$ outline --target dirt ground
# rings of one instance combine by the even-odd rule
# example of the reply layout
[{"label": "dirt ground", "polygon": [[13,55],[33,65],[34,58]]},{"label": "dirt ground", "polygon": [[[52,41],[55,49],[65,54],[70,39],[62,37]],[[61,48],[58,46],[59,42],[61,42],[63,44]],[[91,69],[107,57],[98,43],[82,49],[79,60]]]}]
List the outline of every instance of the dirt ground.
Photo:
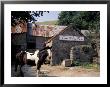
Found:
[{"label": "dirt ground", "polygon": [[[99,77],[100,75],[100,71],[96,69],[89,69],[83,68],[79,66],[71,67],[57,66],[46,65],[42,65],[41,69],[41,73],[40,73],[39,77]],[[36,75],[36,66],[32,66],[26,65],[22,67],[22,70],[24,74],[24,77],[36,77],[37,73]],[[12,69],[11,72],[12,70],[11,75],[13,77],[20,77],[19,71],[19,67],[18,66],[18,71],[16,72],[15,73],[14,68],[12,65]]]}]

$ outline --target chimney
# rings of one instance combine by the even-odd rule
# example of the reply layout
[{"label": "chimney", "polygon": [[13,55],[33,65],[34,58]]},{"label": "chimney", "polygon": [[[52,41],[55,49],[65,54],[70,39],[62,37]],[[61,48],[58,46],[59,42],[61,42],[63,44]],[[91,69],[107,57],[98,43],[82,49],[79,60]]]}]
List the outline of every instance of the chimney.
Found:
[{"label": "chimney", "polygon": [[27,35],[30,35],[28,36],[32,35],[32,23],[29,21],[28,20],[27,27]]}]

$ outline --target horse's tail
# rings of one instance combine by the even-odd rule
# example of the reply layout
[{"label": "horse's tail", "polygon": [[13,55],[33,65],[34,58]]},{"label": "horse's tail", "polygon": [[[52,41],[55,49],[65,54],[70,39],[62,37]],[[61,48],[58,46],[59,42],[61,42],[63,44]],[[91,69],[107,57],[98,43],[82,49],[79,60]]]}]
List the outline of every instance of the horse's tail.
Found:
[{"label": "horse's tail", "polygon": [[15,73],[17,71],[18,63],[19,65],[19,61],[16,57],[15,64]]},{"label": "horse's tail", "polygon": [[19,58],[21,53],[17,53],[16,55],[15,64],[15,73],[17,70],[17,68],[19,64]]}]

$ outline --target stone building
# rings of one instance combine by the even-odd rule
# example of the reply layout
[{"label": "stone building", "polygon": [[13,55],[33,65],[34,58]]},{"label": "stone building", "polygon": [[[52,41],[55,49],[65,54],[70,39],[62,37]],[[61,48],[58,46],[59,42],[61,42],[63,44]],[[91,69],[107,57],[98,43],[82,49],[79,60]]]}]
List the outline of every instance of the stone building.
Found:
[{"label": "stone building", "polygon": [[[68,59],[70,59],[70,55],[71,49],[75,48],[76,45],[78,47],[79,45],[79,47],[82,45],[87,45],[89,40],[88,41],[87,37],[84,36],[81,32],[81,31],[75,28],[71,25],[67,27],[58,34],[53,37],[49,40],[47,41],[51,43],[48,43],[52,45],[52,49],[51,52],[52,50],[52,55],[51,64],[53,65],[57,65],[61,64],[63,60]],[[77,52],[78,48],[76,48],[77,49],[73,52]],[[78,49],[81,50],[80,48]]]}]

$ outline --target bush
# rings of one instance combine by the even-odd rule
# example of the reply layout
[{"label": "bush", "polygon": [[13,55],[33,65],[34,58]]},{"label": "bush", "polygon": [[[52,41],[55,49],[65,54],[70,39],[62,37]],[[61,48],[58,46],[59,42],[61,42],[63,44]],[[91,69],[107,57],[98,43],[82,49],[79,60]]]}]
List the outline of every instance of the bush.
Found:
[{"label": "bush", "polygon": [[100,65],[98,64],[91,63],[87,62],[83,63],[85,62],[73,61],[72,64],[72,66],[81,66],[83,68],[90,69],[94,69],[99,71],[100,69]]},{"label": "bush", "polygon": [[79,61],[73,61],[72,64],[72,66],[80,66],[81,65]]},{"label": "bush", "polygon": [[100,65],[99,64],[87,63],[83,63],[81,66],[84,68],[89,69],[93,69],[100,70]]}]

